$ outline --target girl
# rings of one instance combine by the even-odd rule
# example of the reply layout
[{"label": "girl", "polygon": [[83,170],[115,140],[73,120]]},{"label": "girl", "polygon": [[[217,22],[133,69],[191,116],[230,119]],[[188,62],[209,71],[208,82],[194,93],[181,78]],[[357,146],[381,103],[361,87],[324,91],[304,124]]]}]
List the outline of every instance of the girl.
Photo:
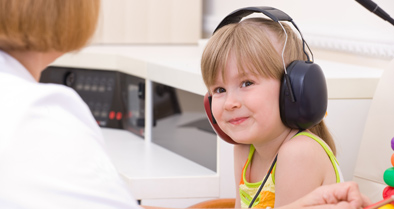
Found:
[{"label": "girl", "polygon": [[[340,181],[340,172],[335,160],[335,147],[334,142],[323,121],[309,130],[300,130],[286,127],[281,120],[279,105],[279,95],[282,77],[284,72],[282,59],[288,64],[295,60],[305,60],[301,41],[287,24],[282,23],[283,27],[276,22],[263,18],[251,18],[240,22],[226,25],[217,30],[208,43],[203,53],[201,65],[203,79],[212,97],[212,112],[220,128],[237,143],[234,148],[234,163],[236,186],[236,207],[247,207],[252,203],[252,207],[271,208],[281,206],[294,201],[322,185],[332,184]],[[267,173],[268,177],[261,192],[256,196],[256,200],[251,202]],[[286,39],[284,29],[288,36],[283,58],[282,51]],[[270,167],[275,165],[272,172],[268,173]],[[275,155],[277,159],[275,164]]]}]

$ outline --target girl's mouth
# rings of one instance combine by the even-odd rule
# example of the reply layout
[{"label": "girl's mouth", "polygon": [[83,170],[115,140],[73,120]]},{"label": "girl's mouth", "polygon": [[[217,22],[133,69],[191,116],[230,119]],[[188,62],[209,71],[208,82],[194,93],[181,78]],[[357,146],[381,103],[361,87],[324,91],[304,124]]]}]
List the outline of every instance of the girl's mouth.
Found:
[{"label": "girl's mouth", "polygon": [[234,118],[230,120],[229,119],[229,123],[234,124],[232,125],[237,125],[242,123],[249,118],[245,117],[240,117],[238,118]]}]

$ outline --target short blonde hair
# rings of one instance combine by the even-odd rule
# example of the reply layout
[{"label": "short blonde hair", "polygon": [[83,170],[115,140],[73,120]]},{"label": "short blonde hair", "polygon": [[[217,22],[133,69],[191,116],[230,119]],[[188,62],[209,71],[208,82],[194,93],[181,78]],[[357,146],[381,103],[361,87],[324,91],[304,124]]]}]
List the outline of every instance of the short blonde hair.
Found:
[{"label": "short blonde hair", "polygon": [[80,49],[85,46],[95,31],[99,14],[100,6],[100,0],[0,0],[0,49],[7,50],[28,50],[45,52],[52,51],[67,52]]},{"label": "short blonde hair", "polygon": [[[202,56],[201,67],[204,82],[208,88],[216,80],[219,70],[224,76],[224,70],[230,53],[235,56],[240,73],[244,73],[246,69],[263,76],[280,80],[284,72],[281,53],[285,40],[285,34],[280,24],[271,20],[263,18],[250,18],[235,24],[230,24],[223,27],[216,31],[207,44]],[[288,35],[285,53],[284,55],[285,61],[288,65],[291,61],[304,59],[302,48],[302,42],[289,26],[285,23],[282,24]],[[275,36],[277,40],[272,40]]]}]

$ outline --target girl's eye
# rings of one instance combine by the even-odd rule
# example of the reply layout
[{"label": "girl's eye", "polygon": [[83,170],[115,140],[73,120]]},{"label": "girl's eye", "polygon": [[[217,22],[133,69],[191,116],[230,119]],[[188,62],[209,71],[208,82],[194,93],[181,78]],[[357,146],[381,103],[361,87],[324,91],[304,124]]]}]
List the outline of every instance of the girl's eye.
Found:
[{"label": "girl's eye", "polygon": [[226,91],[224,88],[220,87],[216,88],[215,88],[213,92],[216,93],[222,93]]},{"label": "girl's eye", "polygon": [[245,87],[253,85],[253,82],[249,81],[245,81],[243,82],[242,83],[242,87]]}]

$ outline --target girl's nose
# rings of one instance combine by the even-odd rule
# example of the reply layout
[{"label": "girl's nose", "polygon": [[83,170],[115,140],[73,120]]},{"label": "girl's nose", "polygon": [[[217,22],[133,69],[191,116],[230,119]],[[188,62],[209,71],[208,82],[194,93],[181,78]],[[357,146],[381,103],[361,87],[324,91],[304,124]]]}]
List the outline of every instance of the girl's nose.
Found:
[{"label": "girl's nose", "polygon": [[227,93],[225,103],[225,109],[227,110],[231,110],[241,107],[241,102],[240,97],[233,93]]}]

